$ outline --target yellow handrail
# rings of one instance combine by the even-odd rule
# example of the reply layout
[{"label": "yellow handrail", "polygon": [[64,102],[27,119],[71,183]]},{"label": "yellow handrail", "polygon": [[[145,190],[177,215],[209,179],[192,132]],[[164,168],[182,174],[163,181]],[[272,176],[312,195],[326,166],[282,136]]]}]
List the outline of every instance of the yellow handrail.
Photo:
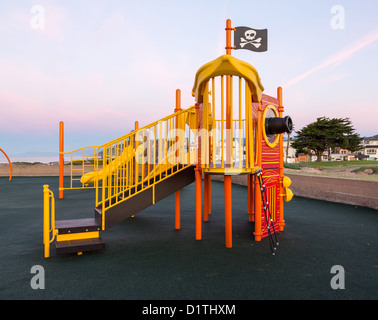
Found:
[{"label": "yellow handrail", "polygon": [[[89,172],[96,172],[101,166],[97,152],[98,146],[90,146],[76,149],[72,151],[66,152],[60,152],[61,155],[68,155],[70,160],[70,179],[69,186],[63,186],[63,190],[85,189],[90,188],[95,188],[95,186],[90,186],[88,184],[81,182],[81,177],[85,174]],[[80,168],[74,167],[75,166],[80,166]],[[93,161],[93,163],[89,162]]]},{"label": "yellow handrail", "polygon": [[101,206],[103,219],[105,219],[105,211],[123,201],[148,188],[153,187],[153,197],[156,184],[166,179],[177,172],[193,164],[190,149],[191,128],[189,126],[193,124],[190,118],[193,111],[195,112],[195,106],[179,111],[112,141],[97,147],[96,154],[103,154],[103,168],[93,173],[93,180],[96,190],[96,206]]},{"label": "yellow handrail", "polygon": [[[57,231],[55,228],[55,200],[53,192],[49,189],[49,185],[44,185],[43,188],[44,199],[43,204],[43,234],[44,254],[45,258],[50,257],[50,243],[54,241]],[[50,209],[50,198],[51,200],[51,212]],[[50,240],[50,233],[53,236]]]}]

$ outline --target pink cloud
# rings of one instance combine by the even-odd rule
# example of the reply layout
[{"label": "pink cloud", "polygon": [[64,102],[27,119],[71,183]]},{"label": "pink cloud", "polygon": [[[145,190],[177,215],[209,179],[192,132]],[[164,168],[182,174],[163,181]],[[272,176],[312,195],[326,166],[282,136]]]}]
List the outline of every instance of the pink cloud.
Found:
[{"label": "pink cloud", "polygon": [[352,73],[348,73],[346,74],[338,74],[332,75],[328,78],[321,82],[319,82],[319,85],[323,85],[338,81],[346,78],[352,75],[350,74]]},{"label": "pink cloud", "polygon": [[291,80],[282,87],[288,88],[300,82],[309,76],[313,74],[318,71],[327,67],[334,67],[338,65],[346,60],[350,58],[359,51],[377,40],[378,40],[378,27],[371,32],[360,40],[354,42],[351,46],[336,54],[328,58],[322,63],[314,67],[300,75]]},{"label": "pink cloud", "polygon": [[49,122],[50,115],[41,104],[34,100],[12,92],[0,90],[0,101],[1,109],[0,126],[2,130],[6,131],[19,133],[24,132],[26,128],[31,128],[39,130],[43,129],[45,125]]}]

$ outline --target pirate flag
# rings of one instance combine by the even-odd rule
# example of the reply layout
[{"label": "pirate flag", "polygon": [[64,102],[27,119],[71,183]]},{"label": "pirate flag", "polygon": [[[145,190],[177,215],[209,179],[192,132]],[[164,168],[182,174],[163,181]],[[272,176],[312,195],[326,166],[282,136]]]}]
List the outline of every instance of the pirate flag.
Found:
[{"label": "pirate flag", "polygon": [[261,30],[249,28],[249,27],[240,26],[235,28],[234,37],[234,43],[235,49],[245,49],[257,52],[263,52],[267,51],[267,37],[268,29],[261,29]]}]

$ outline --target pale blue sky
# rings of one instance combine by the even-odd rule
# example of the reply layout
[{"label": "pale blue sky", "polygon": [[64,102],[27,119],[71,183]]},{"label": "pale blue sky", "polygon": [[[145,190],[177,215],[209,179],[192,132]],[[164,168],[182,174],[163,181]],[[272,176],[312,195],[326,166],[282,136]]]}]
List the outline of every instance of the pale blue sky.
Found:
[{"label": "pale blue sky", "polygon": [[[341,0],[235,1],[208,0],[194,1],[60,1],[34,0],[2,1],[0,7],[0,146],[10,157],[29,151],[58,152],[58,124],[63,119],[66,127],[66,150],[104,143],[132,130],[136,119],[142,127],[173,112],[175,101],[175,89],[182,89],[182,107],[187,108],[194,103],[191,91],[196,71],[205,63],[225,53],[225,19],[231,19],[233,26],[248,26],[259,29],[268,28],[268,53],[255,53],[245,50],[232,50],[232,55],[253,65],[258,71],[267,94],[275,95],[277,86],[283,86],[285,112],[293,118],[295,128],[299,129],[321,116],[336,117],[349,117],[360,135],[367,136],[378,134],[378,82],[376,74],[378,69],[378,4],[377,0],[345,1]],[[345,12],[345,28],[336,30],[331,27],[332,14],[330,9],[335,5],[341,5]],[[36,5],[44,7],[45,28],[36,30],[31,26],[35,14],[30,11]]]}]

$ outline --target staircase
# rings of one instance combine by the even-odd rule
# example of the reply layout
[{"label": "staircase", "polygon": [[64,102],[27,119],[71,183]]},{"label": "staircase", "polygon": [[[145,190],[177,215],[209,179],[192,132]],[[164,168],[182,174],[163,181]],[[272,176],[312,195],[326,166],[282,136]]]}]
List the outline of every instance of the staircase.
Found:
[{"label": "staircase", "polygon": [[[106,210],[104,221],[104,230],[108,229],[113,226],[136,214],[146,208],[163,199],[195,181],[195,176],[194,167],[190,166],[182,170],[181,166],[175,166],[159,177],[155,177],[155,184],[144,182],[144,186],[140,184],[132,188],[117,196],[118,200],[126,199]],[[101,250],[105,248],[105,241],[98,235],[102,228],[102,207],[100,204],[95,210],[95,217],[87,219],[59,220],[55,221],[56,239],[55,246],[57,255],[63,254],[74,253],[80,254],[87,251]],[[113,198],[105,204],[107,206],[115,200]]]},{"label": "staircase", "polygon": [[99,250],[105,248],[105,243],[99,235],[99,231],[101,230],[101,221],[94,218],[90,218],[88,219],[60,220],[56,221],[55,226],[57,230],[57,237],[55,245],[56,247],[56,254],[81,253],[87,251]]},{"label": "staircase", "polygon": [[[79,253],[106,248],[105,244],[99,233],[110,228],[195,181],[195,173],[193,164],[197,150],[190,151],[190,145],[184,143],[191,140],[191,129],[197,129],[196,114],[196,106],[183,110],[179,110],[165,118],[97,147],[88,147],[69,152],[71,159],[76,160],[76,154],[82,153],[81,161],[83,168],[79,186],[71,171],[71,182],[70,187],[59,186],[59,191],[67,189],[82,189],[93,188],[97,191],[93,218],[55,221],[55,198],[48,185],[44,185],[44,209],[43,238],[45,257],[50,257],[50,244],[55,241],[56,254]],[[91,172],[85,172],[86,162],[85,157],[94,157],[94,163]],[[185,138],[181,139],[173,129],[181,129],[180,133],[185,133]]]}]

